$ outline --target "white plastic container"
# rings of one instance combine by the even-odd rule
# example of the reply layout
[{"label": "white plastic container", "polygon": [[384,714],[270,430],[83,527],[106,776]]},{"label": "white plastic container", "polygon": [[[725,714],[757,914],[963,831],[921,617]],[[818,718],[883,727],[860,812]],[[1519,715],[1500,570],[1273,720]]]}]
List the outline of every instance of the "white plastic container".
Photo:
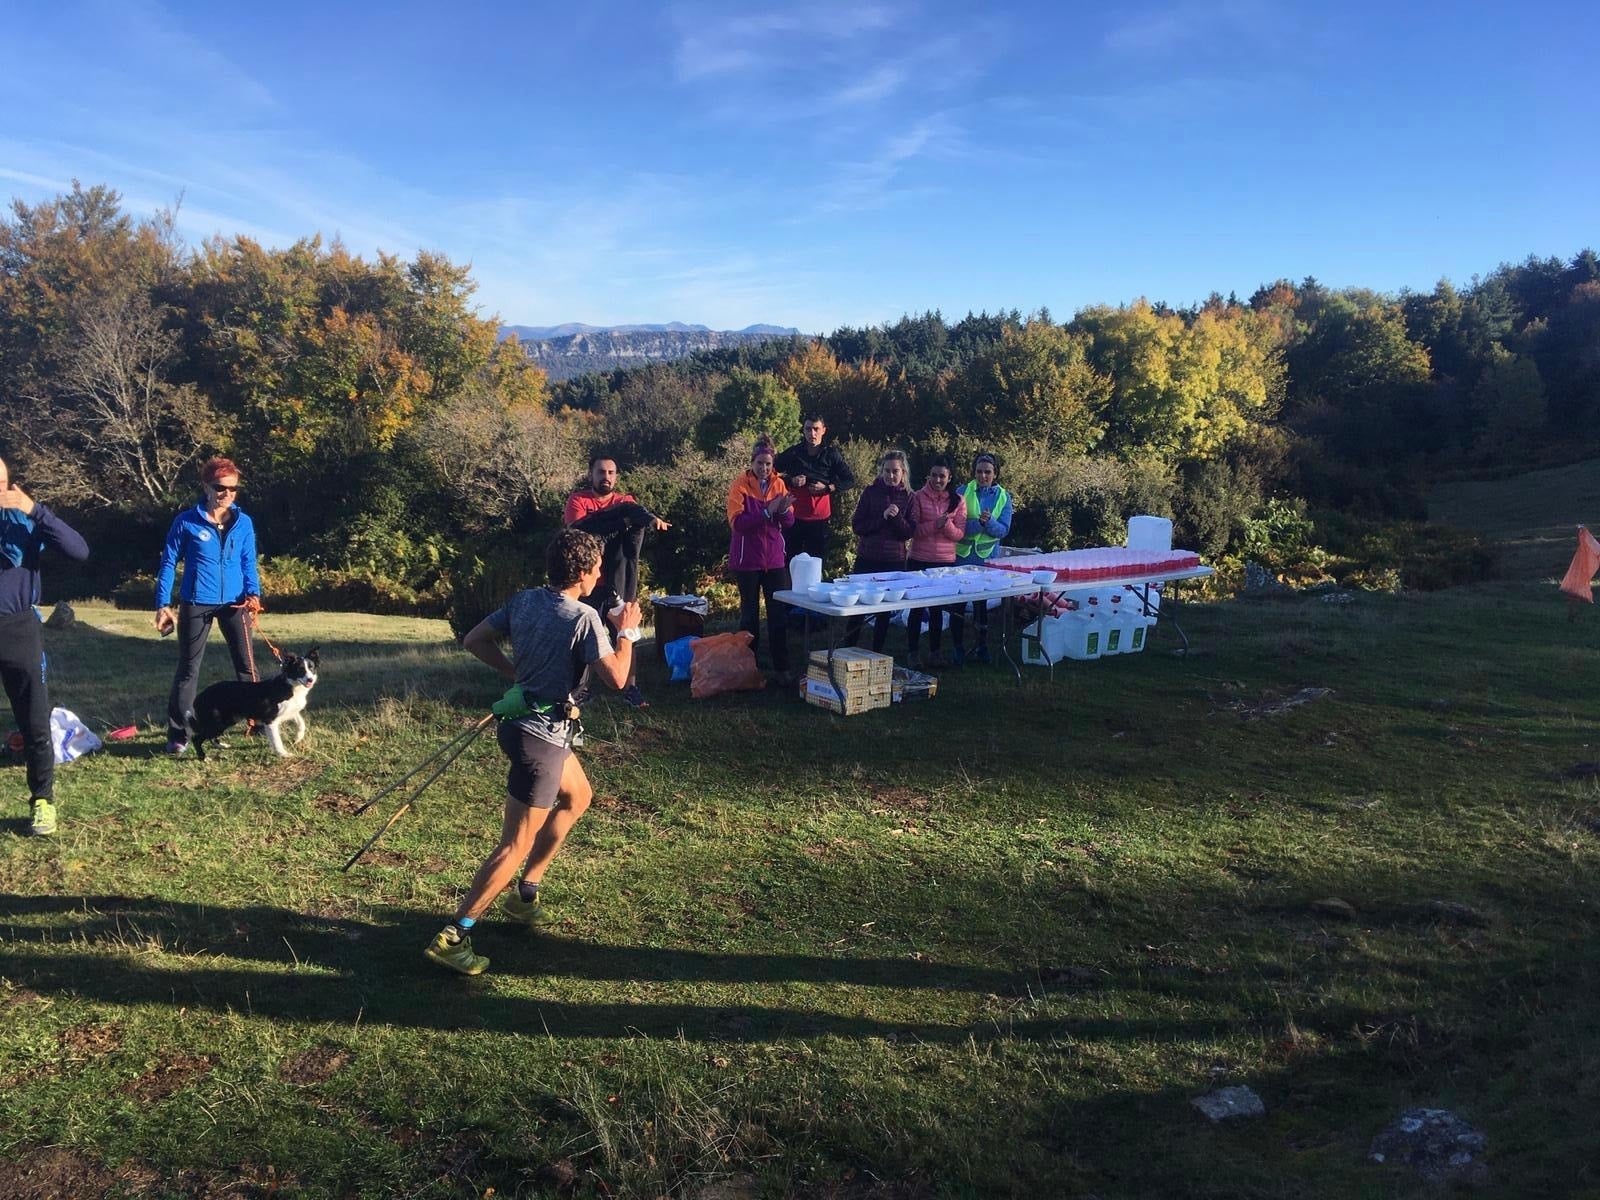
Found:
[{"label": "white plastic container", "polygon": [[1129,549],[1156,551],[1167,551],[1172,549],[1173,526],[1171,519],[1147,515],[1137,515],[1129,518],[1126,545]]},{"label": "white plastic container", "polygon": [[1080,660],[1094,659],[1102,656],[1105,636],[1103,619],[1079,613],[1069,613],[1058,616],[1045,617],[1026,628],[1029,637],[1023,642],[1024,662],[1035,665],[1045,665],[1068,658]]},{"label": "white plastic container", "polygon": [[822,580],[822,561],[818,558],[805,553],[794,555],[789,565],[792,590],[806,592],[814,585],[820,584]]}]

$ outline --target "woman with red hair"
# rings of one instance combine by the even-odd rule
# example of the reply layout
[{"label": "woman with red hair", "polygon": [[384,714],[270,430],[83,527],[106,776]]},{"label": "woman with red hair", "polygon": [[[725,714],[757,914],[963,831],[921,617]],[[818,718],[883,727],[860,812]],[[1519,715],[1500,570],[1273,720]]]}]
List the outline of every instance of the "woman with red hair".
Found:
[{"label": "woman with red hair", "polygon": [[[199,502],[177,514],[166,537],[156,581],[156,628],[163,636],[176,630],[179,636],[179,660],[168,701],[168,753],[181,754],[189,749],[185,717],[195,699],[200,667],[213,621],[220,623],[238,680],[253,679],[245,612],[259,610],[260,585],[257,572],[255,532],[251,520],[236,504],[241,482],[238,466],[229,458],[213,457],[200,468],[204,492]],[[170,606],[176,568],[180,560],[184,566],[178,609]]]}]

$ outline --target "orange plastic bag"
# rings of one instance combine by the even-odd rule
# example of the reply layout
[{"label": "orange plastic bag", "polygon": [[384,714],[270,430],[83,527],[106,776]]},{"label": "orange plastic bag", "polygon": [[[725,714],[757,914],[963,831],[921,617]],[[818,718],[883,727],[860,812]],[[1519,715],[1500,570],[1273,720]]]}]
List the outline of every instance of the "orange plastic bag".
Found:
[{"label": "orange plastic bag", "polygon": [[747,630],[701,638],[694,642],[691,670],[691,694],[694,699],[704,699],[724,692],[760,690],[766,686],[766,680],[757,665],[752,647],[753,637]]},{"label": "orange plastic bag", "polygon": [[1578,547],[1571,564],[1560,585],[1560,590],[1577,600],[1593,603],[1591,581],[1600,565],[1600,543],[1588,529],[1580,526],[1578,533]]}]

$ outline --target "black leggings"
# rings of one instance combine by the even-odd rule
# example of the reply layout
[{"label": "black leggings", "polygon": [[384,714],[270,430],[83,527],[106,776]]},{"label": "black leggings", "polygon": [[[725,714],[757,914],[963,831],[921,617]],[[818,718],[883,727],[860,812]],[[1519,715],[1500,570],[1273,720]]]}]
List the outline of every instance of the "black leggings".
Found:
[{"label": "black leggings", "polygon": [[24,738],[27,781],[31,798],[53,799],[54,754],[49,723],[51,708],[49,699],[39,618],[31,607],[0,617],[0,676],[16,722]]},{"label": "black leggings", "polygon": [[[981,598],[972,601],[977,640],[977,645],[981,648],[986,647],[989,629],[989,608],[986,600]],[[963,646],[965,627],[964,612],[966,604],[953,605],[947,610],[950,614],[952,641],[958,647]]]},{"label": "black leggings", "polygon": [[[913,654],[917,651],[921,628],[926,620],[928,627],[928,645],[930,653],[938,654],[942,644],[942,620],[939,613],[952,613],[952,635],[956,638],[953,614],[963,607],[959,602],[950,605],[930,606],[911,609],[908,614],[907,631],[908,652]],[[908,560],[907,570],[917,571],[935,567],[950,567],[952,563],[938,563],[915,560]]]},{"label": "black leggings", "polygon": [[790,575],[787,568],[735,571],[740,594],[740,629],[753,634],[752,653],[759,648],[759,623],[761,598],[765,595],[770,652],[773,670],[786,672],[789,668],[786,622],[788,607],[774,599],[774,592],[790,588]]},{"label": "black leggings", "polygon": [[245,624],[244,610],[230,604],[208,605],[183,602],[180,606],[177,621],[179,661],[168,700],[168,740],[187,741],[184,716],[193,706],[198,687],[199,672],[213,620],[220,625],[231,656],[236,679],[247,682],[253,678],[249,653],[249,634]]},{"label": "black leggings", "polygon": [[[870,619],[873,623],[872,650],[878,653],[883,652],[891,622],[892,612],[884,612],[868,617],[853,617],[849,619],[846,628],[846,640],[851,646],[855,645],[866,622]],[[854,570],[858,574],[873,574],[905,571],[906,563],[902,560],[885,560],[863,557],[857,559]]]}]

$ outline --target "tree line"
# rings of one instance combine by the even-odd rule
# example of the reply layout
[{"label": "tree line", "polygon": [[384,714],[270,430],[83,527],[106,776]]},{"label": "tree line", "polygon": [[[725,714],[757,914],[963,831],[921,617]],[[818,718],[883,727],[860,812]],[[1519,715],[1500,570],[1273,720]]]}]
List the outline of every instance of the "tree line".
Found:
[{"label": "tree line", "polygon": [[935,311],[816,338],[787,338],[551,384],[493,318],[478,315],[470,271],[437,254],[366,259],[314,236],[276,250],[239,235],[182,245],[170,213],[134,217],[110,188],[74,186],[71,192],[31,205],[16,200],[0,226],[0,388],[8,414],[0,448],[22,479],[97,535],[96,575],[76,584],[104,590],[150,564],[171,511],[194,496],[194,465],[214,451],[239,459],[277,592],[380,608],[441,611],[460,588],[492,588],[527,569],[593,449],[618,458],[628,487],[678,526],[651,547],[651,569],[663,587],[697,587],[715,574],[726,545],[721,496],[756,431],[791,439],[802,411],[820,413],[863,471],[886,445],[968,461],[979,446],[999,452],[1004,479],[1020,498],[1013,540],[1050,545],[1115,538],[1130,511],[1170,512],[1184,541],[1214,558],[1318,541],[1320,513],[1382,521],[1420,518],[1423,486],[1441,473],[1539,464],[1596,452],[1595,418],[1600,417],[1600,263],[1593,251],[1502,265],[1466,286],[1396,294],[1278,279],[1244,300],[1216,295],[1188,309],[1153,302],[1087,307],[1060,323],[1048,311],[970,314],[952,323]]}]

